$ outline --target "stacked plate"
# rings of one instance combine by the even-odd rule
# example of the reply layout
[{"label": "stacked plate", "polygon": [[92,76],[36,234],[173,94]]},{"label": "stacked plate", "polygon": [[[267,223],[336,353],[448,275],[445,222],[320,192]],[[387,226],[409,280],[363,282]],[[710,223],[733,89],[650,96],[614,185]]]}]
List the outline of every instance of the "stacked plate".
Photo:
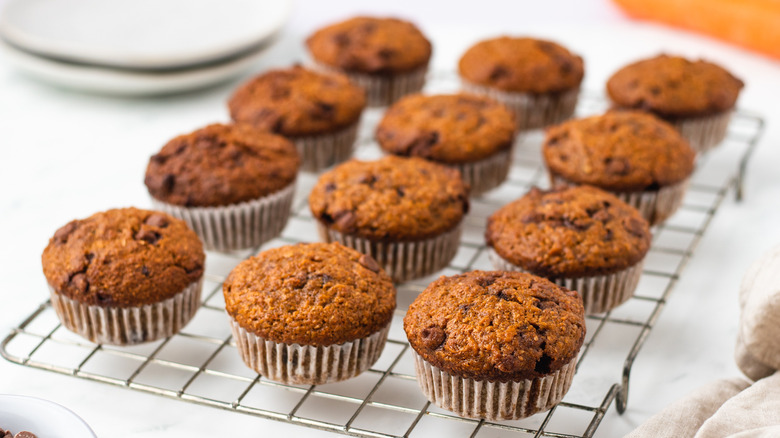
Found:
[{"label": "stacked plate", "polygon": [[273,42],[290,15],[293,0],[9,0],[0,17],[0,43],[8,60],[17,67],[38,78],[54,84],[88,91],[130,95],[137,94],[167,94],[199,88],[232,78],[251,67]]}]

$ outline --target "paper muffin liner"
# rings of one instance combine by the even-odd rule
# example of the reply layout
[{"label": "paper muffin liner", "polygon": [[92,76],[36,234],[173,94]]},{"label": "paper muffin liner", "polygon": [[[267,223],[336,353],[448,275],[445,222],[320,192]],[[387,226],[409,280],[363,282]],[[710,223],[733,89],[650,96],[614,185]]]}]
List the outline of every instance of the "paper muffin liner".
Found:
[{"label": "paper muffin liner", "polygon": [[286,187],[270,195],[251,201],[226,206],[210,207],[188,207],[170,204],[152,198],[153,208],[185,221],[199,236],[207,250],[230,251],[256,247],[280,234],[289,219],[295,188],[295,181]]},{"label": "paper muffin liner", "polygon": [[351,157],[353,152],[358,132],[359,120],[335,133],[290,138],[296,147],[302,159],[301,166],[301,170],[309,172],[317,172],[338,163],[345,161]]},{"label": "paper muffin liner", "polygon": [[[620,192],[609,191],[621,200],[637,209],[650,225],[656,225],[661,223],[677,211],[677,209],[681,206],[690,181],[690,177],[681,182],[673,185],[666,186],[654,191]],[[578,185],[556,175],[551,175],[551,181],[553,186],[562,185]]]},{"label": "paper muffin liner", "polygon": [[176,334],[190,321],[199,308],[202,288],[202,278],[192,283],[183,290],[172,297],[158,303],[134,307],[114,307],[86,304],[69,298],[49,286],[51,303],[63,326],[70,330],[95,343],[123,346],[150,342]]},{"label": "paper muffin liner", "polygon": [[479,161],[468,163],[461,163],[453,165],[447,165],[459,170],[464,181],[470,185],[470,196],[475,197],[501,185],[507,178],[512,160],[512,147]]},{"label": "paper muffin liner", "polygon": [[318,221],[318,229],[321,239],[326,242],[338,242],[346,246],[373,257],[391,278],[394,282],[398,283],[432,274],[446,267],[455,256],[458,250],[462,229],[462,221],[455,228],[437,236],[417,241],[403,241],[391,242],[375,241],[357,236],[346,234],[330,228]]},{"label": "paper muffin liner", "polygon": [[435,405],[463,417],[482,418],[491,421],[520,419],[550,409],[561,401],[571,385],[576,369],[577,356],[557,371],[541,378],[502,382],[469,379],[450,374],[428,363],[413,350],[417,379],[423,394]]},{"label": "paper muffin liner", "polygon": [[[582,298],[586,314],[594,314],[606,312],[624,303],[632,297],[641,277],[644,264],[644,258],[637,263],[625,269],[611,274],[588,276],[576,278],[557,278],[545,277],[559,285],[578,292]],[[502,257],[492,248],[488,248],[488,256],[494,268],[498,270],[523,272],[538,275],[537,273],[527,270],[508,261]]]},{"label": "paper muffin liner", "polygon": [[559,123],[571,117],[574,113],[579,95],[579,86],[570,90],[558,93],[542,94],[537,95],[529,93],[515,92],[509,92],[472,83],[461,79],[461,87],[464,92],[487,96],[504,104],[513,112],[517,123],[517,127],[520,131],[536,129]]},{"label": "paper muffin liner", "polygon": [[326,72],[337,72],[345,75],[355,84],[363,88],[366,92],[366,102],[368,107],[377,107],[388,106],[407,94],[415,93],[421,91],[424,85],[428,68],[427,64],[424,66],[406,73],[402,73],[375,75],[360,73],[343,71],[324,64],[312,60],[312,65],[315,70]]},{"label": "paper muffin liner", "polygon": [[703,153],[708,151],[719,144],[725,139],[733,112],[733,110],[730,110],[708,116],[700,117],[682,118],[670,121],[673,125],[690,144],[697,153]]},{"label": "paper muffin liner", "polygon": [[231,328],[240,356],[246,365],[268,379],[289,384],[306,384],[315,385],[341,381],[356,376],[366,370],[378,360],[385,345],[390,327],[390,323],[378,331],[364,338],[340,344],[327,346],[318,346],[280,343],[265,339],[246,330],[231,318]]}]

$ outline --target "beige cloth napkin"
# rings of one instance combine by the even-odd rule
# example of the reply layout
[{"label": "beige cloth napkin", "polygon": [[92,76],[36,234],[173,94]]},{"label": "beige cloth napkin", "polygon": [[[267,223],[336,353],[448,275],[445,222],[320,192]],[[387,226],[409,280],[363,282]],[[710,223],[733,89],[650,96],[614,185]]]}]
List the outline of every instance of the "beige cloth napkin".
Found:
[{"label": "beige cloth napkin", "polygon": [[739,378],[720,380],[709,384],[667,407],[631,433],[625,438],[726,438],[780,437],[780,359],[780,245],[755,262],[746,273],[740,288],[739,300],[741,310],[740,323],[735,354],[738,367],[755,383]]}]

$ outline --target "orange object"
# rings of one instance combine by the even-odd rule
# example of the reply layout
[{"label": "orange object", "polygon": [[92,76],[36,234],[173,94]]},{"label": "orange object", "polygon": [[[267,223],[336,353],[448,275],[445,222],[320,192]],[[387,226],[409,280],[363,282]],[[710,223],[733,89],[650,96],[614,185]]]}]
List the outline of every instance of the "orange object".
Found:
[{"label": "orange object", "polygon": [[657,21],[706,34],[780,59],[780,0],[612,0],[633,17]]}]

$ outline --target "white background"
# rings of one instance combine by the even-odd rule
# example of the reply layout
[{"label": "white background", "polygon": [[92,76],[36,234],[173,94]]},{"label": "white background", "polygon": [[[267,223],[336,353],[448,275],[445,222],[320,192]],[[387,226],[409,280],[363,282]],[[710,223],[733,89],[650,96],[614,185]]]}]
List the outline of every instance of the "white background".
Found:
[{"label": "white background", "polygon": [[[732,359],[738,315],[736,296],[741,276],[752,260],[780,241],[780,184],[778,139],[780,72],[779,62],[704,37],[627,19],[610,2],[598,0],[516,1],[488,0],[461,2],[395,0],[383,2],[301,0],[278,46],[257,66],[256,71],[302,59],[302,38],[321,25],[359,13],[399,15],[415,20],[435,44],[434,66],[453,69],[460,54],[476,40],[504,33],[545,37],[558,41],[586,58],[585,88],[600,90],[609,74],[629,61],[666,51],[720,62],[747,83],[738,106],[764,113],[769,127],[750,165],[745,202],[735,203],[730,197],[720,209],[634,367],[628,413],[619,417],[612,407],[596,436],[621,436],[670,402],[712,379],[740,375]],[[40,254],[51,234],[62,224],[107,208],[129,205],[150,206],[142,181],[147,158],[172,136],[227,117],[224,102],[238,81],[182,96],[140,99],[127,99],[86,95],[45,86],[13,70],[0,58],[0,263],[0,337],[4,335],[46,299],[45,281],[40,269]],[[58,402],[78,412],[102,437],[218,436],[263,436],[285,433],[297,436],[327,436],[318,432],[39,371],[0,361],[0,393],[30,394]]]}]

